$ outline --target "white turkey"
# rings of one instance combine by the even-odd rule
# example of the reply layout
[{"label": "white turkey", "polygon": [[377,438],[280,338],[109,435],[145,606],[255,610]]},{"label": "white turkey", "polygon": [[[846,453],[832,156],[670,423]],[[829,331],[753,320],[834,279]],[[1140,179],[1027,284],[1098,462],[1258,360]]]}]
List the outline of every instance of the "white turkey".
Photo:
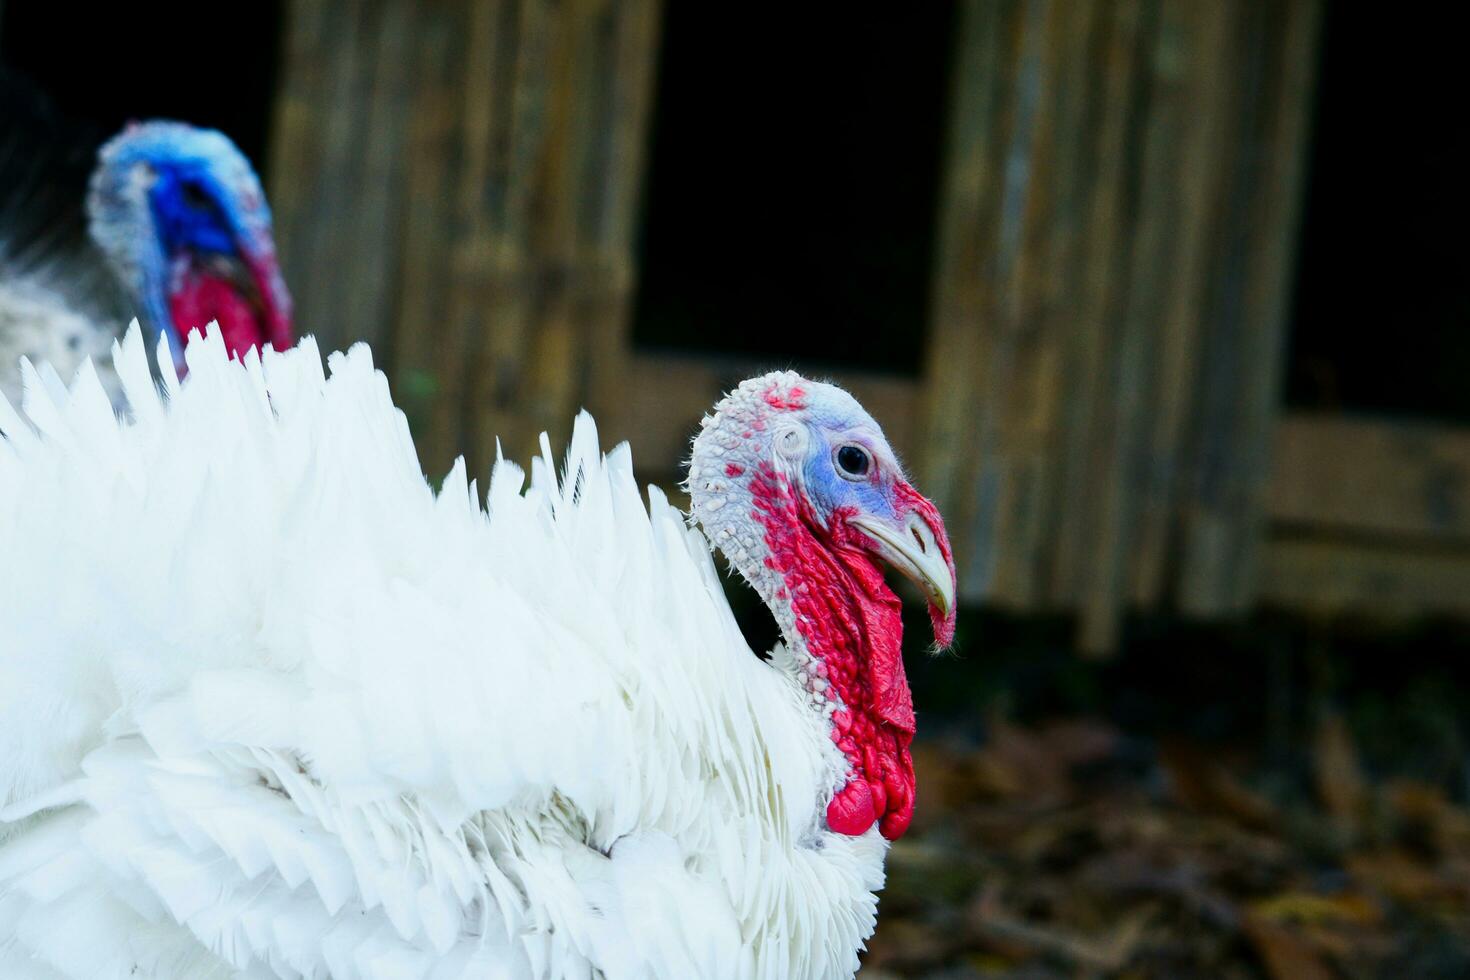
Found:
[{"label": "white turkey", "polygon": [[[483,506],[460,461],[435,495],[421,474],[407,426],[364,346],[331,357],[326,377],[315,344],[231,360],[219,332],[190,342],[184,383],[159,345],[160,395],[135,327],[114,354],[129,407],[116,418],[89,366],[68,391],[28,366],[24,415],[0,402],[0,977],[828,978],[852,975],[874,922],[887,842],[905,832],[914,804],[913,713],[900,652],[900,604],[879,569],[886,562],[926,590],[937,644],[953,638],[955,575],[945,530],[936,509],[910,486],[876,422],[844,391],[785,371],[743,382],[704,419],[688,469],[692,527],[655,488],[640,496],[626,444],[602,454],[591,416],[579,415],[560,476],[545,442],[529,473],[498,459]],[[752,652],[734,621],[710,554],[715,545],[769,605],[785,637],[766,660]]]},{"label": "white turkey", "polygon": [[167,336],[177,369],[183,370],[183,342],[190,332],[217,320],[228,347],[236,353],[268,343],[283,350],[293,343],[290,302],[275,256],[270,213],[259,182],[245,157],[224,134],[175,122],[153,121],[130,125],[98,150],[88,128],[61,118],[32,85],[11,73],[0,72],[0,357],[0,394],[19,400],[18,358],[48,363],[66,379],[90,356],[111,394],[117,390],[108,352],[129,318],[137,315],[150,338]]}]

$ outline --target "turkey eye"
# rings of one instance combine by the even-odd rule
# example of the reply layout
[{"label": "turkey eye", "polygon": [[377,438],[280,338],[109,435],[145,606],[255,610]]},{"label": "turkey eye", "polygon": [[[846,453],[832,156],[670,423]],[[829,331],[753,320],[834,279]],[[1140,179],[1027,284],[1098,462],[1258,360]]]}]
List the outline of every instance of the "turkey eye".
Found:
[{"label": "turkey eye", "polygon": [[851,477],[861,477],[866,475],[871,465],[870,457],[867,451],[857,445],[844,445],[837,451],[836,460],[838,467],[844,475]]},{"label": "turkey eye", "polygon": [[180,187],[180,195],[185,204],[196,210],[206,210],[212,203],[207,193],[199,184],[192,182],[183,182]]}]

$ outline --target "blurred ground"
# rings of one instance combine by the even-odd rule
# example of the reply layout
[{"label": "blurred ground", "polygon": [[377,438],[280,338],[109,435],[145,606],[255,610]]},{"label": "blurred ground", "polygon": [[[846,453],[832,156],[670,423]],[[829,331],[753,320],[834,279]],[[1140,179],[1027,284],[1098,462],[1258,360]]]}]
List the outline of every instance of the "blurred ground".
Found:
[{"label": "blurred ground", "polygon": [[884,977],[1272,977],[1276,980],[1342,977],[1461,977],[1470,974],[1470,814],[1434,787],[1408,780],[1366,785],[1340,719],[1328,719],[1319,733],[1318,801],[1278,807],[1222,765],[1185,743],[1166,744],[1153,759],[1105,724],[1074,720],[1027,731],[998,722],[984,748],[927,743],[916,754],[924,819],[892,849],[880,920],[862,976],[868,980]]},{"label": "blurred ground", "polygon": [[[923,718],[915,755],[920,795],[913,829],[891,849],[877,932],[865,957],[864,980],[891,978],[1267,977],[1273,980],[1470,977],[1470,812],[1466,805],[1460,666],[1440,657],[1442,635],[1418,643],[1382,635],[1365,644],[1317,642],[1253,626],[1235,633],[1232,652],[1166,632],[1135,651],[1135,664],[1087,665],[1030,651],[1022,659],[1053,681],[1038,710],[1012,664],[1015,637],[993,637],[997,663],[974,634],[964,659],[910,660],[918,704],[943,702],[942,684],[968,699],[982,686],[991,692],[985,712]],[[1150,648],[1172,634],[1178,646],[1172,659],[1156,658]],[[1083,704],[1086,711],[1045,718],[1061,701]],[[1400,682],[1440,671],[1430,690]],[[1326,672],[1309,669],[1313,661],[1339,666]]]}]

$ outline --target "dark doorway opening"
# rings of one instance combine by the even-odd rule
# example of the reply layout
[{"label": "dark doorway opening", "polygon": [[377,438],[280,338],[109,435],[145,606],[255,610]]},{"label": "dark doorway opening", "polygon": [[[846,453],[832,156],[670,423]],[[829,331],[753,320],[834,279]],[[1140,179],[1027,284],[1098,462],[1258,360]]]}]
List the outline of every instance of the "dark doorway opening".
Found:
[{"label": "dark doorway opening", "polygon": [[917,375],[928,314],[956,5],[947,2],[865,10],[772,3],[738,6],[675,3],[667,6],[653,126],[633,336],[638,345]]},{"label": "dark doorway opening", "polygon": [[1325,10],[1323,53],[1287,374],[1287,402],[1290,407],[1415,416],[1470,424],[1470,243],[1464,228],[1470,220],[1470,128],[1464,124],[1462,44],[1449,8],[1425,17],[1385,17],[1364,5],[1328,4]]},{"label": "dark doorway opening", "polygon": [[102,139],[121,129],[128,121],[159,117],[220,129],[233,139],[259,171],[265,162],[283,19],[281,0],[244,4],[215,4],[169,0],[149,4],[0,3],[0,64],[29,78],[66,118],[96,131]]}]

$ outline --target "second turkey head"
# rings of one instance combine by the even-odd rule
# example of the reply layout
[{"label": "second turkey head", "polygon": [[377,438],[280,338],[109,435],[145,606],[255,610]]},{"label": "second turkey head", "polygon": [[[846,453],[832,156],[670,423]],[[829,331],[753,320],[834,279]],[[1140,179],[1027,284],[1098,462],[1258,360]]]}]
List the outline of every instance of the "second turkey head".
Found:
[{"label": "second turkey head", "polygon": [[902,834],[911,819],[915,786],[909,746],[914,733],[914,715],[901,655],[901,604],[882,577],[881,565],[888,565],[914,581],[926,595],[936,643],[946,647],[954,637],[956,573],[944,525],[935,507],[912,487],[877,423],[848,393],[832,385],[808,381],[789,371],[745,381],[719,404],[695,440],[688,478],[692,517],[772,609],[794,663],[795,678],[835,748],[832,795],[826,802],[826,825],[834,832],[859,836],[875,824],[889,840]]},{"label": "second turkey head", "polygon": [[270,213],[261,185],[247,159],[224,134],[175,122],[153,121],[131,125],[102,148],[90,183],[87,206],[90,233],[118,274],[152,336],[165,335],[177,367],[183,368],[183,349],[190,332],[217,322],[227,348],[235,355],[270,344],[279,350],[292,346],[291,304],[276,258]]}]

